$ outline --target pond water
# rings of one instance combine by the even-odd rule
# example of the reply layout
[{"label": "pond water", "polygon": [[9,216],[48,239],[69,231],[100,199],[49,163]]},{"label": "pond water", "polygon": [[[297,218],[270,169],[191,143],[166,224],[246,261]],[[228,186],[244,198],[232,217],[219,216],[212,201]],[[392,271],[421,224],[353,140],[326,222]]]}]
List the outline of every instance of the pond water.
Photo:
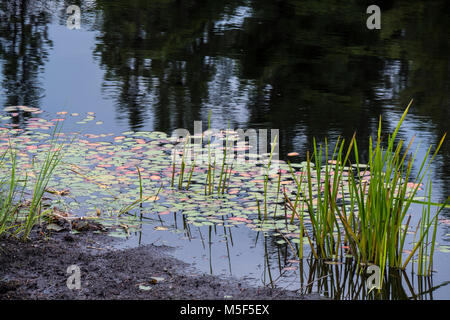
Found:
[{"label": "pond water", "polygon": [[[361,162],[367,162],[369,136],[375,137],[380,115],[384,132],[392,131],[409,101],[415,100],[398,136],[408,141],[415,135],[414,147],[418,147],[418,159],[423,158],[429,145],[436,145],[448,129],[450,104],[450,4],[446,1],[399,1],[381,6],[382,30],[367,30],[366,25],[366,7],[356,0],[337,5],[334,1],[317,2],[292,0],[224,1],[24,1],[14,0],[0,3],[0,106],[30,106],[44,111],[40,115],[20,110],[1,111],[5,122],[23,128],[34,118],[54,119],[62,110],[84,116],[90,111],[95,119],[84,124],[84,131],[96,135],[107,133],[119,136],[124,132],[171,132],[179,127],[194,132],[194,121],[201,120],[205,131],[208,126],[208,116],[211,109],[211,127],[219,129],[279,129],[280,158],[285,159],[288,152],[298,152],[297,163],[305,160],[306,151],[312,149],[313,139],[335,141],[339,136],[349,140],[356,131]],[[179,247],[173,255],[196,265],[203,272],[245,277],[254,284],[270,284],[272,278],[276,285],[306,292],[308,282],[324,295],[340,299],[365,298],[364,293],[355,289],[361,281],[346,265],[298,264],[287,244],[278,244],[279,237],[262,235],[241,224],[227,230],[222,226],[191,226],[187,231],[180,216],[169,214],[144,224],[140,232],[132,232],[125,246],[143,243],[165,244]],[[450,298],[449,273],[450,254],[437,250],[433,278],[393,275],[385,297],[397,298],[416,297],[429,299]],[[450,194],[450,144],[446,141],[432,166],[434,202],[443,202]],[[438,243],[443,249],[450,244],[449,209],[442,211],[438,232]],[[73,3],[81,8],[80,29],[68,29],[66,8]],[[78,127],[72,117],[65,125],[64,132]]]}]

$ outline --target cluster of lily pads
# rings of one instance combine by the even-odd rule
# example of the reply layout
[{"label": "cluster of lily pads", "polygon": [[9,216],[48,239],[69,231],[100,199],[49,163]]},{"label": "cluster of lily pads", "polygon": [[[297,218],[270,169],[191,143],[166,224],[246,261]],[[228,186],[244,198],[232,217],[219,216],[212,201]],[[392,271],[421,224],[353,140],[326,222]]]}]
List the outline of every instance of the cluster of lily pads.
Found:
[{"label": "cluster of lily pads", "polygon": [[[216,224],[232,227],[243,223],[254,230],[267,232],[282,228],[289,231],[288,237],[298,238],[298,225],[287,225],[283,214],[274,219],[262,221],[258,215],[255,199],[262,197],[263,176],[260,167],[255,167],[252,161],[235,165],[229,172],[231,176],[228,183],[226,193],[212,196],[203,194],[205,174],[208,168],[199,166],[194,169],[191,176],[191,187],[186,191],[171,187],[173,172],[172,155],[176,142],[162,132],[125,132],[120,135],[79,133],[80,134],[57,133],[59,140],[65,142],[61,163],[55,170],[47,190],[47,201],[51,206],[76,216],[99,217],[106,224],[117,219],[129,219],[137,211],[145,217],[153,217],[170,213],[183,214],[188,222],[196,226],[204,226]],[[43,155],[52,145],[49,141],[53,138],[52,129],[60,119],[46,120],[39,118],[29,118],[25,128],[16,128],[6,125],[0,127],[0,150],[6,150],[11,144],[17,151],[17,163],[23,174],[32,179],[38,174],[35,164],[43,160]],[[292,181],[288,181],[289,169],[286,163],[280,165],[280,174],[287,178],[283,185],[293,190]],[[282,201],[281,197],[277,198],[276,186],[272,185],[268,193],[270,202]],[[140,199],[139,188],[141,184],[143,191],[143,206],[133,206],[131,211],[122,211]],[[181,174],[177,166],[176,175]],[[1,120],[10,120],[8,116]],[[215,172],[217,181],[219,173]]]},{"label": "cluster of lily pads", "polygon": [[[193,169],[191,187],[187,192],[170,186],[173,169],[171,157],[175,144],[164,132],[125,132],[121,135],[105,134],[80,134],[76,136],[63,133],[58,134],[58,138],[67,142],[62,154],[61,165],[56,168],[49,186],[47,195],[52,206],[76,216],[97,216],[97,211],[101,210],[101,217],[115,218],[125,207],[139,199],[139,182],[138,167],[140,172],[144,198],[150,198],[139,211],[143,213],[144,217],[174,213],[184,214],[188,222],[196,226],[223,224],[227,227],[243,224],[254,230],[266,232],[281,229],[288,231],[288,238],[298,239],[298,226],[294,224],[286,224],[281,195],[277,197],[276,184],[271,184],[267,193],[269,202],[275,204],[276,200],[280,205],[275,219],[260,220],[255,199],[262,199],[264,179],[259,167],[254,166],[254,162],[237,163],[230,172],[231,177],[225,194],[211,196],[203,195],[206,166]],[[6,150],[11,142],[18,151],[18,165],[31,179],[37,174],[32,163],[41,161],[42,157],[51,145],[52,133],[48,131],[57,121],[35,120],[31,118],[25,131],[18,135],[18,130],[5,127],[0,127],[0,150]],[[294,192],[295,187],[291,178],[287,164],[280,162],[280,174],[283,180],[282,185],[290,192]],[[278,179],[278,174],[274,174],[269,179],[274,180]],[[305,164],[293,164],[294,167],[302,168]],[[178,167],[175,174],[180,175]],[[216,181],[219,180],[217,171]]]}]

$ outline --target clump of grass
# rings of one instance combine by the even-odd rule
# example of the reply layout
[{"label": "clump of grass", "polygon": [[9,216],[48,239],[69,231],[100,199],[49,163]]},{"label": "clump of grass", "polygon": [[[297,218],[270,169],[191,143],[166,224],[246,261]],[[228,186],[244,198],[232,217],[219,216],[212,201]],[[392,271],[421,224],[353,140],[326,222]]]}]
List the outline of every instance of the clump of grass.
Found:
[{"label": "clump of grass", "polygon": [[[46,211],[42,212],[42,201],[44,193],[56,167],[58,166],[62,158],[61,154],[64,143],[59,144],[56,138],[60,132],[57,125],[51,139],[49,149],[45,154],[43,162],[37,166],[37,172],[26,215],[23,221],[19,221],[18,213],[19,207],[23,205],[24,197],[24,192],[29,179],[27,173],[24,178],[18,172],[19,170],[17,160],[17,150],[10,144],[7,150],[5,151],[0,160],[0,167],[5,168],[7,172],[7,176],[0,181],[0,236],[8,231],[12,235],[22,234],[20,239],[27,240],[33,227],[37,221]],[[6,155],[9,155],[9,164],[6,160]],[[33,160],[33,165],[37,164]]]},{"label": "clump of grass", "polygon": [[[186,148],[187,144],[192,138],[188,135],[184,138],[185,140],[182,152],[181,153],[180,170],[178,178],[178,184],[177,186],[178,190],[182,190],[185,182],[186,164],[187,166],[186,155]],[[171,187],[174,187],[175,180],[176,164],[176,157],[178,152],[176,148],[173,151],[172,166]],[[196,166],[196,155],[194,155],[194,159],[192,164],[189,170],[187,171],[188,175],[188,182],[187,180],[186,190],[190,189],[189,188],[191,183],[192,175]],[[190,152],[187,156],[191,156]]]},{"label": "clump of grass", "polygon": [[[229,144],[228,136],[229,124],[228,128],[225,133],[226,137],[225,141],[225,145],[223,149],[222,160],[221,167],[216,161],[216,160],[220,161],[220,157],[216,159],[217,154],[216,153],[219,149],[215,150],[212,158],[211,151],[211,137],[209,134],[208,141],[208,159],[206,175],[205,180],[204,195],[213,195],[215,191],[216,187],[216,164],[217,166],[217,170],[220,170],[218,183],[216,191],[217,195],[224,194],[228,188],[231,175],[231,171],[232,163],[230,164],[228,160],[229,152],[232,145]],[[208,120],[208,133],[211,129],[211,111],[210,109]]]},{"label": "clump of grass", "polygon": [[56,127],[52,137],[49,149],[45,155],[45,158],[40,167],[38,167],[38,173],[35,181],[30,205],[24,225],[22,239],[24,240],[28,239],[30,233],[38,218],[43,214],[42,209],[42,200],[44,193],[56,167],[58,166],[62,158],[62,151],[65,143],[58,143],[57,138],[56,138],[60,131],[57,133],[58,126]]},{"label": "clump of grass", "polygon": [[[228,190],[229,185],[232,173],[233,163],[233,158],[231,158],[231,164],[229,156],[231,151],[231,156],[233,156],[232,152],[233,142],[229,142],[229,135],[230,125],[228,124],[227,132],[226,130],[225,135],[226,135],[225,142],[225,146],[223,150],[223,156],[222,163],[217,190],[217,194],[225,194],[226,190]],[[214,190],[214,185],[213,188]]]},{"label": "clump of grass", "polygon": [[[405,118],[411,105],[412,100],[403,114],[392,135],[388,136],[386,149],[382,148],[381,131],[381,117],[379,124],[376,147],[370,138],[369,153],[370,182],[366,183],[358,183],[353,173],[348,174],[350,193],[356,203],[357,212],[352,209],[347,213],[344,205],[341,210],[337,209],[335,198],[331,197],[330,207],[335,209],[344,227],[347,239],[352,249],[352,253],[363,263],[374,263],[381,267],[382,272],[386,266],[404,268],[418,249],[425,251],[429,243],[425,240],[428,236],[430,228],[434,225],[440,211],[444,208],[445,204],[441,206],[435,215],[431,218],[431,183],[430,186],[428,203],[424,205],[423,218],[420,222],[421,226],[421,235],[407,259],[403,263],[403,251],[411,217],[405,218],[421,184],[429,169],[431,163],[441,147],[445,137],[443,136],[430,160],[431,146],[429,147],[418,172],[414,178],[411,171],[417,154],[417,148],[413,155],[407,156],[413,141],[412,139],[401,157],[402,139],[394,148],[394,142],[401,125]],[[354,140],[354,149],[357,172],[360,176],[357,145]],[[408,192],[408,181],[414,181],[414,189]],[[427,274],[432,270],[427,268],[422,274]],[[406,219],[406,227],[402,226]]]},{"label": "clump of grass", "polygon": [[226,178],[228,170],[227,158],[228,154],[227,150],[228,148],[228,131],[227,129],[226,136],[226,140],[225,147],[223,153],[222,165],[219,180],[217,194],[223,193],[222,194],[225,192]]},{"label": "clump of grass", "polygon": [[[418,253],[418,272],[422,275],[430,275],[432,268],[432,258],[436,236],[437,218],[439,213],[445,206],[447,202],[441,205],[436,214],[432,215],[431,190],[431,177],[427,183],[428,201],[421,202],[415,199],[418,190],[426,174],[430,172],[430,165],[443,143],[445,136],[440,141],[431,157],[431,146],[429,147],[416,175],[412,175],[412,169],[417,153],[417,149],[412,156],[409,152],[413,141],[412,140],[403,152],[404,141],[400,139],[395,145],[395,139],[411,105],[411,101],[398,123],[393,133],[387,137],[387,141],[382,141],[380,118],[376,141],[369,140],[369,160],[367,166],[359,163],[357,143],[354,135],[345,151],[345,141],[337,142],[330,160],[327,140],[324,150],[314,142],[312,157],[308,151],[305,179],[303,183],[303,174],[298,180],[291,166],[291,173],[297,185],[297,196],[293,204],[285,193],[286,201],[294,216],[300,221],[300,240],[306,235],[315,258],[319,258],[336,260],[344,255],[343,247],[349,248],[347,254],[351,254],[359,265],[377,264],[383,273],[386,266],[405,269],[414,255]],[[403,255],[406,237],[412,219],[407,213],[412,203],[423,203],[423,212],[416,231],[417,238],[410,253],[404,261]],[[311,237],[307,232],[303,223],[304,214],[308,215],[311,221],[312,229]],[[407,188],[410,181],[414,182],[412,190]],[[353,152],[355,159],[353,164],[349,157]],[[302,259],[303,248],[298,252]]]},{"label": "clump of grass", "polygon": [[[211,126],[211,112],[210,110],[208,121],[208,149],[204,187],[204,195],[207,196],[215,194],[220,195],[226,193],[229,187],[232,173],[233,162],[230,163],[230,152],[232,152],[233,142],[229,141],[228,130],[225,133],[225,145],[223,149],[222,155],[217,155],[219,147],[215,150],[211,150],[211,136],[210,132]],[[184,139],[184,146],[181,151],[173,150],[172,166],[171,187],[175,187],[176,165],[176,158],[181,156],[180,165],[180,170],[177,177],[178,181],[177,190],[189,190],[191,184],[194,171],[197,166],[197,156],[200,156],[202,162],[204,160],[202,154],[198,155],[194,148],[193,154],[191,153],[192,149],[190,149],[192,146],[190,142],[191,138],[188,134]],[[189,168],[187,166],[188,163],[186,159],[192,160],[193,156],[193,161]],[[187,178],[186,186],[184,187],[185,183]],[[189,149],[187,147],[189,141]]]},{"label": "clump of grass", "polygon": [[[0,180],[0,236],[12,229],[19,226],[14,224],[15,216],[23,198],[25,183],[21,191],[20,182],[21,180],[17,173],[17,153],[11,146],[3,153],[0,159],[0,169],[7,171],[9,173]],[[10,162],[10,167],[7,168],[8,157]],[[18,228],[14,231],[18,232]]]}]

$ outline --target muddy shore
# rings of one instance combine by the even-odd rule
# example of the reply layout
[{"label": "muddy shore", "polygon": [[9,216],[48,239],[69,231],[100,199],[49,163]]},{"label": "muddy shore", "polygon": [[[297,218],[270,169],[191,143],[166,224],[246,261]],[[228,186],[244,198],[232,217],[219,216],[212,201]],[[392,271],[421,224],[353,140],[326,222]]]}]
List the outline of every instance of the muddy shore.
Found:
[{"label": "muddy shore", "polygon": [[[71,234],[67,232],[44,234],[37,227],[32,234],[32,240],[24,243],[14,239],[0,239],[0,300],[17,299],[82,299],[138,299],[182,300],[237,299],[268,299],[287,300],[320,299],[320,296],[302,296],[295,292],[261,287],[253,287],[235,278],[206,275],[202,274],[189,265],[172,257],[168,253],[172,248],[165,246],[148,245],[135,248],[119,250],[112,247],[114,241],[121,241],[91,231],[78,234]],[[67,285],[67,280],[73,273],[67,273],[67,268],[72,265],[77,265],[80,269],[81,288],[70,290]]]}]

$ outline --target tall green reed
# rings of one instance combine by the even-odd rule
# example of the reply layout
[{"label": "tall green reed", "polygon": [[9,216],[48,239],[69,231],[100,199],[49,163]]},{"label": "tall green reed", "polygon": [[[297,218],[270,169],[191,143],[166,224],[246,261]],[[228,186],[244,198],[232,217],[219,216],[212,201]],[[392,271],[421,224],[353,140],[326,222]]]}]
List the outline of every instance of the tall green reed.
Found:
[{"label": "tall green reed", "polygon": [[[298,180],[291,166],[291,173],[297,186],[297,194],[294,205],[285,193],[285,198],[292,212],[292,217],[297,217],[300,222],[300,240],[306,235],[315,258],[336,259],[344,255],[343,248],[348,248],[347,254],[351,254],[359,265],[376,264],[382,271],[382,277],[386,266],[405,269],[414,255],[418,252],[420,264],[418,269],[419,274],[431,274],[432,254],[436,237],[437,216],[447,203],[442,204],[433,216],[431,208],[431,179],[428,184],[428,201],[417,201],[415,198],[425,175],[429,172],[430,165],[441,147],[446,135],[439,142],[433,154],[430,146],[415,175],[412,170],[417,153],[409,154],[413,140],[405,148],[402,138],[397,142],[396,137],[411,105],[412,100],[404,112],[392,134],[388,135],[387,140],[383,142],[380,118],[376,141],[369,140],[369,160],[367,165],[360,164],[356,139],[354,135],[345,151],[345,140],[338,141],[329,159],[328,143],[325,139],[325,149],[313,142],[313,154],[307,153],[306,170]],[[408,213],[412,203],[423,203],[423,213],[418,225],[418,238],[405,261],[403,257],[407,235],[412,220]],[[303,222],[305,213],[311,220],[311,234],[308,233]],[[303,241],[300,242],[299,256],[303,256]],[[407,188],[410,181],[414,183],[412,188]],[[354,162],[349,159],[353,153]]]},{"label": "tall green reed", "polygon": [[[3,152],[0,158],[0,170],[7,173],[0,181],[0,236],[3,234],[16,227],[16,232],[19,231],[18,225],[14,224],[15,216],[21,204],[23,197],[27,179],[21,179],[17,172],[17,151],[12,148],[11,143],[7,150]],[[21,189],[20,186],[20,182],[25,182]],[[8,164],[8,157],[9,159],[9,167]]]},{"label": "tall green reed", "polygon": [[[205,175],[204,192],[205,195],[212,195],[216,193],[218,195],[226,193],[229,187],[233,165],[233,159],[229,157],[233,149],[233,142],[229,140],[229,126],[225,134],[225,146],[216,146],[212,151],[211,134],[211,111],[209,112],[208,125],[207,158]],[[175,183],[177,156],[181,156],[180,169],[178,176],[178,190],[190,190],[192,179],[195,169],[200,166],[197,162],[199,156],[202,163],[205,160],[203,154],[203,148],[198,149],[190,143],[191,138],[188,134],[185,138],[183,150],[178,152],[174,149],[172,160],[172,168],[171,187],[174,187]],[[193,160],[191,165],[186,172],[188,163],[186,159],[192,160],[193,156]],[[185,173],[187,173],[187,183],[184,189],[185,179]],[[202,133],[201,141],[203,141],[205,133]],[[218,152],[222,149],[221,154]]]},{"label": "tall green reed", "polygon": [[[2,155],[0,159],[0,166],[5,174],[7,175],[0,180],[0,236],[6,232],[13,235],[21,235],[22,240],[28,239],[32,229],[36,222],[46,211],[42,212],[42,201],[44,193],[55,169],[59,164],[62,157],[61,153],[65,143],[58,143],[58,137],[61,131],[61,127],[56,126],[51,138],[48,151],[44,155],[43,162],[33,161],[33,167],[36,171],[31,194],[31,199],[24,199],[25,189],[31,177],[26,173],[21,175],[17,157],[17,151],[16,146],[10,143],[8,148]],[[26,207],[27,209],[25,218],[19,217],[19,207]],[[5,160],[7,155],[9,155],[9,161]]]},{"label": "tall green reed", "polygon": [[61,131],[61,127],[56,126],[51,139],[49,148],[42,163],[37,165],[38,172],[34,184],[31,201],[29,207],[28,213],[23,226],[23,231],[22,240],[28,239],[30,233],[37,220],[43,214],[42,209],[42,199],[48,184],[52,177],[54,171],[60,163],[62,159],[62,153],[64,146],[64,142],[59,142],[58,138]]}]

